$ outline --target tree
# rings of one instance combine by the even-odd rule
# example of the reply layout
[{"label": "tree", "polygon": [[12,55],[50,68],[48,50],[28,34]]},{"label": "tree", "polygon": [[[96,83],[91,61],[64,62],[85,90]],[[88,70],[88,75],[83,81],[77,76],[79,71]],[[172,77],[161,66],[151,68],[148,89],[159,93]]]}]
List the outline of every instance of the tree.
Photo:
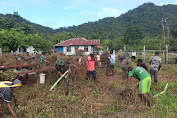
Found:
[{"label": "tree", "polygon": [[64,32],[58,33],[56,33],[52,36],[50,38],[53,43],[53,44],[60,43],[62,41],[67,40],[71,38],[75,38],[78,37],[76,34],[68,32],[62,31]]},{"label": "tree", "polygon": [[171,35],[172,37],[169,42],[170,46],[169,44],[170,48],[169,46],[170,51],[177,51],[177,29],[175,30],[171,30]]},{"label": "tree", "polygon": [[98,33],[94,33],[89,37],[92,39],[99,39],[99,34]]},{"label": "tree", "polygon": [[21,17],[18,13],[18,11],[14,11],[13,14],[15,20],[17,20]]},{"label": "tree", "polygon": [[121,37],[116,38],[111,40],[105,40],[103,43],[104,48],[108,47],[110,50],[116,50],[123,49],[123,41],[122,43],[123,38]]},{"label": "tree", "polygon": [[24,23],[26,22],[22,22],[20,26],[18,28],[19,31],[23,31],[25,34],[30,34],[32,31],[32,27],[34,26]]},{"label": "tree", "polygon": [[46,40],[45,40],[42,38],[37,34],[33,35],[32,35],[30,39],[29,44],[35,48],[35,50],[42,51],[46,51],[51,49],[52,47],[52,43],[50,41]]},{"label": "tree", "polygon": [[171,36],[175,39],[177,39],[177,30],[171,30]]},{"label": "tree", "polygon": [[124,36],[124,41],[123,39],[124,44],[132,46],[137,45],[139,44],[137,43],[140,43],[145,36],[142,29],[138,26],[132,26],[128,27],[125,31]]},{"label": "tree", "polygon": [[11,51],[15,51],[18,49],[16,48],[27,47],[28,45],[29,44],[25,42],[24,38],[26,38],[26,35],[22,32],[15,31],[17,30],[13,28],[9,31],[10,30],[1,30],[0,33],[0,44],[5,52],[8,51],[13,50]]}]

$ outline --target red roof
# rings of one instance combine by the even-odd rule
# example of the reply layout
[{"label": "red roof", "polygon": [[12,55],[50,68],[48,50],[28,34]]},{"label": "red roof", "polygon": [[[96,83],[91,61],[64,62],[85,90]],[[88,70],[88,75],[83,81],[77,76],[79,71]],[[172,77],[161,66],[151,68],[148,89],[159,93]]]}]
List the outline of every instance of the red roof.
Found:
[{"label": "red roof", "polygon": [[97,44],[96,48],[104,48],[102,46],[98,45]]},{"label": "red roof", "polygon": [[78,45],[99,45],[100,44],[100,40],[96,39],[98,40],[94,39],[96,40],[90,40],[83,38],[72,38],[74,39],[70,39],[65,41],[61,43],[56,44],[55,46],[65,46]]}]

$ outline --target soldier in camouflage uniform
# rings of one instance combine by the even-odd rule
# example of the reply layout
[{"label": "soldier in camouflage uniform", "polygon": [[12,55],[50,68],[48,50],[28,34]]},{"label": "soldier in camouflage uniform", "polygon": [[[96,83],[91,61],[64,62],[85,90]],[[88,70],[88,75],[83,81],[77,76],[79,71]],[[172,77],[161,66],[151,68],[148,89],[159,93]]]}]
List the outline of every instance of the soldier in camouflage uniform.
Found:
[{"label": "soldier in camouflage uniform", "polygon": [[122,62],[126,57],[125,53],[123,52],[122,51],[121,49],[118,53],[118,60],[121,65]]},{"label": "soldier in camouflage uniform", "polygon": [[149,61],[150,67],[150,71],[151,79],[153,75],[154,77],[154,82],[157,83],[158,82],[157,78],[158,74],[158,72],[160,69],[161,68],[162,60],[159,56],[159,52],[155,52],[155,56],[152,56],[150,59],[150,63]]},{"label": "soldier in camouflage uniform", "polygon": [[132,58],[128,57],[127,57],[123,60],[121,64],[122,72],[122,78],[124,79],[128,79],[128,68],[131,67],[131,60],[132,62],[135,58],[135,56],[130,57]]},{"label": "soldier in camouflage uniform", "polygon": [[[60,55],[60,59],[59,56],[55,64],[55,68],[57,69],[57,76],[56,81],[68,70],[70,70],[70,62],[68,61],[64,61],[63,57]],[[71,90],[69,80],[68,74],[63,77],[65,82],[66,82],[68,89],[67,93],[66,91],[67,96],[69,92],[70,95]]]},{"label": "soldier in camouflage uniform", "polygon": [[45,52],[42,52],[42,55],[39,57],[40,61],[40,68],[42,68],[46,66],[46,64],[47,60],[46,62]]}]

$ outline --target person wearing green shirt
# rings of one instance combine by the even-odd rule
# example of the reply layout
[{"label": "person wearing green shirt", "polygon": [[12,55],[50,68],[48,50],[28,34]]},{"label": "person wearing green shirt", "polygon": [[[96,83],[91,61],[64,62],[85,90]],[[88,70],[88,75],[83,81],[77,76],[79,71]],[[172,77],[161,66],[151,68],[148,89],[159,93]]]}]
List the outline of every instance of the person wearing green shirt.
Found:
[{"label": "person wearing green shirt", "polygon": [[140,81],[139,84],[139,89],[140,93],[149,103],[150,107],[154,108],[155,106],[152,102],[152,101],[148,95],[146,94],[149,92],[150,92],[151,81],[151,77],[150,74],[142,67],[138,66],[133,68],[131,67],[129,68],[129,72],[128,76],[127,85],[129,86],[130,81],[131,77],[133,77],[139,80]]},{"label": "person wearing green shirt", "polygon": [[44,68],[42,67],[46,66],[46,61],[45,52],[42,52],[42,55],[39,57],[40,61],[40,68]]}]

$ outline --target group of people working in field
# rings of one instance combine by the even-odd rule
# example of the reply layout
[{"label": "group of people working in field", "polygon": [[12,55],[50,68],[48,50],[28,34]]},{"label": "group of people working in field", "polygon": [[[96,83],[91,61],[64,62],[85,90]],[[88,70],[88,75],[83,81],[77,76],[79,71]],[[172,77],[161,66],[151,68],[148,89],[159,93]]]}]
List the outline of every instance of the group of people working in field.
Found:
[{"label": "group of people working in field", "polygon": [[[139,92],[148,102],[151,107],[154,108],[155,106],[150,98],[147,94],[149,91],[150,93],[151,83],[151,79],[154,75],[154,82],[156,83],[158,82],[157,78],[158,74],[158,72],[160,69],[162,64],[162,60],[159,56],[159,52],[155,52],[155,56],[153,56],[151,57],[149,62],[150,66],[150,70],[148,67],[147,63],[143,62],[142,59],[138,59],[137,63],[137,67],[134,67],[134,69],[131,65],[131,61],[135,59],[135,58],[133,55],[130,59],[130,57],[125,57],[125,59],[121,60],[123,59],[119,60],[122,61],[121,64],[122,71],[123,75],[123,79],[127,79],[127,85],[129,86],[130,81],[131,77],[133,77],[139,80]],[[123,55],[122,58],[124,55],[124,54],[120,54]]]},{"label": "group of people working in field", "polygon": [[[158,82],[157,75],[158,77],[158,72],[161,68],[162,60],[159,56],[159,52],[155,52],[155,56],[151,57],[149,62],[150,66],[150,70],[148,67],[148,64],[142,61],[142,59],[138,59],[136,68],[131,66],[131,61],[135,60],[135,56],[129,57],[129,55],[128,54],[121,51],[119,51],[117,61],[118,59],[119,64],[122,69],[122,78],[127,80],[128,87],[130,83],[130,79],[133,77],[139,80],[139,91],[142,96],[148,101],[150,106],[154,109],[155,106],[150,98],[147,93],[150,91],[151,83],[151,79],[154,75],[154,82],[156,83]],[[16,80],[11,83],[6,83],[7,87],[3,87],[2,88],[3,84],[0,84],[0,99],[6,102],[8,108],[14,118],[17,118],[17,116],[13,110],[10,103],[11,103],[12,98],[14,98],[15,104],[17,99],[15,97],[14,92],[17,92],[21,86],[21,81],[18,80],[18,77]],[[90,55],[87,60],[87,72],[86,76],[87,80],[91,78],[91,74],[92,75],[95,82],[99,81],[96,74],[95,63],[98,62],[98,66],[101,67],[100,55],[98,53],[95,59],[94,54],[90,54]],[[71,71],[70,67],[70,63],[69,61],[64,59],[62,53],[59,53],[56,63],[54,65],[57,71],[57,75],[56,80],[57,80],[67,71]],[[111,70],[112,74],[114,73],[114,67],[116,59],[115,58],[115,54],[113,54],[113,51],[110,51],[110,55],[108,57],[109,63],[107,64],[107,68]],[[40,63],[40,68],[42,68],[46,66],[47,61],[45,56],[45,52],[40,56],[38,56]],[[64,78],[68,88],[68,92],[72,91],[71,90],[71,87],[70,87],[68,75],[67,74]]]},{"label": "group of people working in field", "polygon": [[[154,75],[154,82],[156,83],[158,82],[157,78],[158,74],[158,72],[160,69],[162,64],[162,60],[159,56],[159,52],[155,52],[155,56],[153,56],[151,57],[149,62],[150,66],[150,70],[148,67],[147,63],[143,62],[142,59],[138,59],[137,63],[137,67],[134,67],[134,69],[131,65],[131,61],[135,60],[135,56],[129,57],[129,55],[124,53],[121,50],[118,54],[118,60],[122,69],[122,77],[123,79],[127,79],[127,85],[129,86],[130,81],[131,77],[133,77],[139,80],[139,92],[148,102],[150,106],[150,107],[154,108],[155,106],[150,98],[147,93],[150,92],[151,83],[151,79]],[[90,55],[88,58],[88,64],[87,75],[87,79],[90,78],[90,74],[92,74],[95,81],[97,81],[96,76],[95,66],[95,62],[98,61],[94,58],[94,54],[90,54]],[[113,56],[113,51],[110,51],[110,56],[108,56],[108,59],[111,61],[107,64],[107,68],[111,69],[113,74],[115,61],[115,56]]]}]

